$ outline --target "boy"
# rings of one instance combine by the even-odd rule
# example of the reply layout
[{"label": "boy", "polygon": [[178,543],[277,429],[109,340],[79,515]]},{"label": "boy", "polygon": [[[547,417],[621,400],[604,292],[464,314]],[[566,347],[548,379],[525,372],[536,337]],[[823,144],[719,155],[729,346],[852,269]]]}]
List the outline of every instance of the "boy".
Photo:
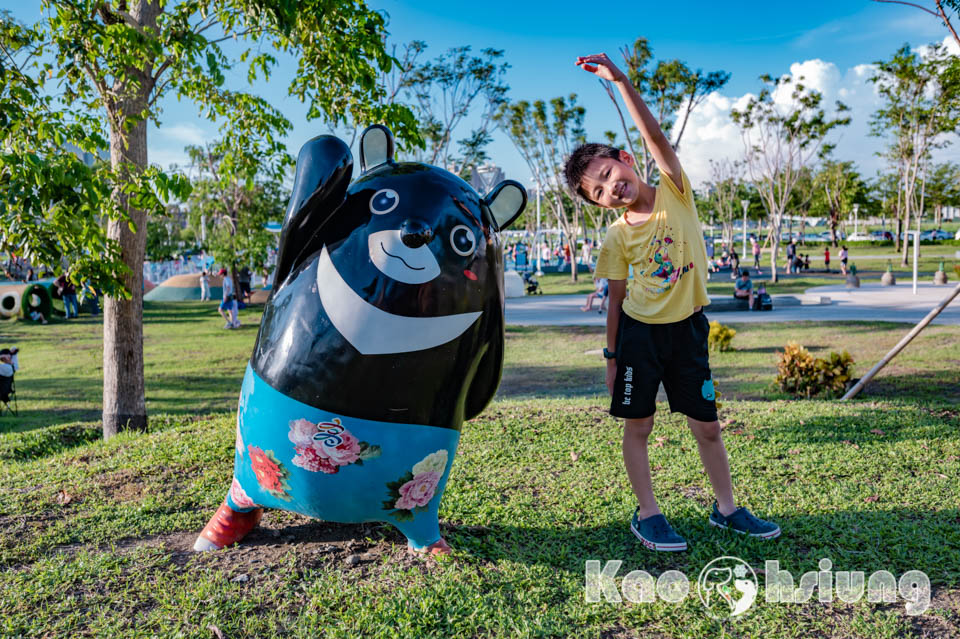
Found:
[{"label": "boy", "polygon": [[[656,188],[641,181],[633,169],[634,158],[624,151],[600,144],[586,144],[575,150],[566,163],[565,176],[572,189],[591,202],[607,208],[626,208],[626,212],[609,227],[594,273],[609,280],[609,309],[607,318],[606,383],[612,396],[611,415],[624,418],[623,460],[638,503],[630,529],[650,550],[683,551],[687,542],[674,531],[660,511],[652,490],[647,444],[654,420],[656,394],[661,380],[666,388],[671,410],[683,412],[697,441],[699,454],[717,497],[708,523],[756,537],[771,538],[780,534],[778,525],[758,519],[734,502],[726,451],[722,443],[707,352],[708,322],[701,307],[710,303],[706,288],[706,253],[690,185],[671,146],[649,110],[625,76],[604,54],[579,57],[575,64],[617,86],[661,173],[660,185]],[[630,265],[634,271],[629,298],[625,299]]]}]

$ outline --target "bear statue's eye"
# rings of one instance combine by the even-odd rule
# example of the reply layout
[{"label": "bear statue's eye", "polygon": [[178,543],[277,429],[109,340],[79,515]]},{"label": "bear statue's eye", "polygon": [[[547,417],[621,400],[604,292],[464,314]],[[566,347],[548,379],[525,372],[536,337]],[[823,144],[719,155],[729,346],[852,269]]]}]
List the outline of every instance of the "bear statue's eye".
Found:
[{"label": "bear statue's eye", "polygon": [[451,246],[456,253],[462,256],[469,256],[473,254],[476,246],[476,240],[473,231],[465,225],[457,225],[451,230],[450,239]]},{"label": "bear statue's eye", "polygon": [[380,215],[388,213],[395,209],[399,203],[399,196],[396,191],[389,189],[381,189],[374,194],[370,201],[369,209],[372,213]]}]

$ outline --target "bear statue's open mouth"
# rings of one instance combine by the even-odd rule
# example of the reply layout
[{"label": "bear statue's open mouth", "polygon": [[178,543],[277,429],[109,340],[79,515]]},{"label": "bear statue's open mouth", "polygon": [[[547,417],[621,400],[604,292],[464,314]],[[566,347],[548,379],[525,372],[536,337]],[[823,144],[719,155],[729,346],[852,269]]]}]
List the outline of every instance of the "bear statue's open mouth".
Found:
[{"label": "bear statue's open mouth", "polygon": [[320,254],[317,270],[318,291],[324,310],[339,333],[362,354],[369,355],[409,352],[433,348],[457,338],[474,323],[483,311],[433,317],[413,317],[391,314],[372,305],[355,292],[339,273],[332,261],[325,245]]}]

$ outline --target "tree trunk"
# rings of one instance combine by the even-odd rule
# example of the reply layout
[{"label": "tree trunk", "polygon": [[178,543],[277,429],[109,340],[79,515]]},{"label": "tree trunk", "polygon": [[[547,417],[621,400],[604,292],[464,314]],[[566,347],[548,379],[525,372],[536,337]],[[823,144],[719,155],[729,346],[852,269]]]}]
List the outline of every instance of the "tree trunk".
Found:
[{"label": "tree trunk", "polygon": [[909,230],[910,216],[910,207],[908,199],[905,197],[905,203],[903,220],[904,238],[902,249],[902,255],[901,266],[908,266],[908,260],[909,238],[907,231]]},{"label": "tree trunk", "polygon": [[[147,232],[147,213],[130,206],[129,197],[119,189],[126,181],[125,177],[147,169],[147,124],[146,119],[118,126],[117,119],[123,124],[128,114],[138,114],[144,111],[153,87],[151,79],[152,66],[148,63],[145,69],[135,70],[142,80],[136,87],[113,87],[122,95],[111,107],[110,155],[112,168],[119,173],[119,183],[111,196],[128,215],[136,230],[132,231],[127,221],[108,221],[107,236],[119,243],[123,262],[130,270],[122,282],[131,295],[129,300],[107,297],[104,302],[103,407],[103,435],[106,440],[126,429],[144,430],[147,425],[144,384],[143,347],[143,271]],[[145,28],[156,30],[160,6],[155,0],[130,3],[129,15]]]},{"label": "tree trunk", "polygon": [[[104,303],[103,416],[103,435],[106,440],[126,429],[145,430],[147,423],[145,404],[143,354],[143,265],[146,245],[147,221],[145,212],[131,208],[128,203],[129,197],[115,189],[114,197],[128,213],[138,232],[132,232],[126,221],[109,221],[107,231],[108,237],[119,242],[123,261],[131,271],[124,278],[124,286],[132,294],[129,300],[107,297]],[[133,126],[125,135],[114,127],[111,131],[111,163],[115,170],[125,163],[131,170],[143,170],[147,165],[147,124],[142,121]]]},{"label": "tree trunk", "polygon": [[775,216],[775,218],[772,222],[770,235],[771,245],[771,271],[770,282],[776,284],[778,281],[777,262],[780,237],[780,223],[779,216]]}]

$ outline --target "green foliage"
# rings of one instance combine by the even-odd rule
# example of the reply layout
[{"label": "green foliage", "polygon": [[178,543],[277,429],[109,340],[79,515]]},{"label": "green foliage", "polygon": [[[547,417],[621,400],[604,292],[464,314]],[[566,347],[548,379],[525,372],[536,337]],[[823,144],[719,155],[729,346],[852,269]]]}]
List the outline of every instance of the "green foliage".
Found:
[{"label": "green foliage", "polygon": [[[705,99],[708,95],[722,88],[729,81],[730,73],[722,70],[705,72],[700,69],[691,70],[686,63],[678,59],[654,61],[652,48],[647,38],[636,39],[631,48],[623,47],[622,52],[627,77],[638,93],[646,102],[675,149],[679,147],[690,115]],[[639,132],[632,126],[624,132],[628,137],[628,144],[637,161],[636,165],[643,179],[648,182],[660,173],[653,171],[655,162]],[[616,98],[608,83],[604,83],[609,95],[616,105]],[[636,147],[641,149],[641,156],[635,152]]]},{"label": "green foliage", "polygon": [[[511,65],[503,61],[504,51],[487,47],[477,55],[472,55],[470,46],[454,47],[430,61],[417,65],[414,59],[427,48],[421,40],[409,44],[405,50],[411,54],[403,59],[409,62],[409,70],[399,81],[404,94],[413,94],[422,135],[426,143],[426,155],[421,158],[432,164],[444,166],[461,175],[472,166],[478,166],[486,158],[485,147],[493,140],[490,131],[495,113],[506,101],[507,86],[502,79]],[[459,157],[452,156],[450,148],[455,130],[469,113],[474,103],[478,100],[482,102],[479,124],[467,137],[458,141]]]},{"label": "green foliage", "polygon": [[[777,282],[776,261],[781,220],[806,169],[831,150],[832,146],[825,141],[829,133],[838,127],[849,124],[848,107],[839,101],[835,104],[834,113],[828,116],[822,104],[823,94],[806,86],[801,77],[794,81],[790,76],[772,77],[764,74],[761,78],[762,88],[756,97],[751,97],[743,108],[731,110],[731,118],[741,131],[748,171],[775,229],[772,239],[771,263],[772,281]],[[790,90],[790,101],[775,100],[774,95],[781,96]]]},{"label": "green foliage", "polygon": [[776,384],[782,390],[796,396],[809,398],[821,394],[831,397],[840,396],[844,391],[847,383],[850,379],[853,359],[845,349],[842,353],[832,352],[825,358],[815,358],[801,345],[796,342],[790,341],[779,355],[777,370]]},{"label": "green foliage", "polygon": [[187,149],[196,173],[193,192],[188,202],[192,227],[197,228],[205,221],[207,227],[206,248],[219,263],[233,267],[249,265],[259,272],[265,269],[269,248],[276,246],[277,236],[265,229],[266,222],[283,220],[287,192],[281,183],[284,169],[293,165],[293,160],[281,148],[263,139],[248,138],[244,140],[228,139],[213,142],[204,149],[192,146]]},{"label": "green foliage", "polygon": [[[228,75],[244,64],[248,81],[269,77],[278,60],[260,50],[265,42],[297,59],[298,70],[288,92],[311,105],[307,116],[331,121],[386,122],[401,140],[419,141],[414,113],[401,105],[382,103],[383,92],[376,82],[380,70],[389,70],[394,60],[384,51],[385,15],[368,9],[363,2],[318,0],[266,3],[253,0],[187,0],[175,3],[94,3],[77,0],[43,0],[44,16],[35,26],[22,26],[6,12],[0,19],[0,189],[2,228],[0,250],[14,251],[37,263],[58,264],[62,259],[71,265],[71,280],[88,281],[110,295],[125,296],[121,278],[140,266],[122,258],[117,239],[108,239],[103,223],[108,220],[132,222],[131,209],[150,216],[162,216],[166,203],[187,198],[189,181],[145,164],[145,122],[160,117],[159,100],[169,92],[197,103],[203,116],[220,122],[222,131],[240,148],[279,147],[291,124],[262,97],[225,87]],[[247,44],[234,60],[220,45],[227,39]],[[63,147],[87,154],[92,161],[87,165]],[[113,166],[99,156],[113,146]]]},{"label": "green foliage", "polygon": [[[541,201],[561,227],[568,242],[572,242],[571,253],[576,255],[576,237],[583,215],[584,201],[570,191],[563,177],[563,168],[565,160],[576,146],[585,142],[585,131],[583,127],[585,108],[577,104],[577,94],[571,94],[567,97],[555,97],[547,103],[540,99],[532,103],[522,100],[514,103],[506,102],[501,106],[495,117],[495,121],[507,134],[535,177],[537,188],[542,192]],[[571,269],[571,281],[577,281],[577,269]]]},{"label": "green foliage", "polygon": [[732,341],[737,331],[714,320],[709,323],[708,344],[710,350],[722,352],[733,350]]}]

